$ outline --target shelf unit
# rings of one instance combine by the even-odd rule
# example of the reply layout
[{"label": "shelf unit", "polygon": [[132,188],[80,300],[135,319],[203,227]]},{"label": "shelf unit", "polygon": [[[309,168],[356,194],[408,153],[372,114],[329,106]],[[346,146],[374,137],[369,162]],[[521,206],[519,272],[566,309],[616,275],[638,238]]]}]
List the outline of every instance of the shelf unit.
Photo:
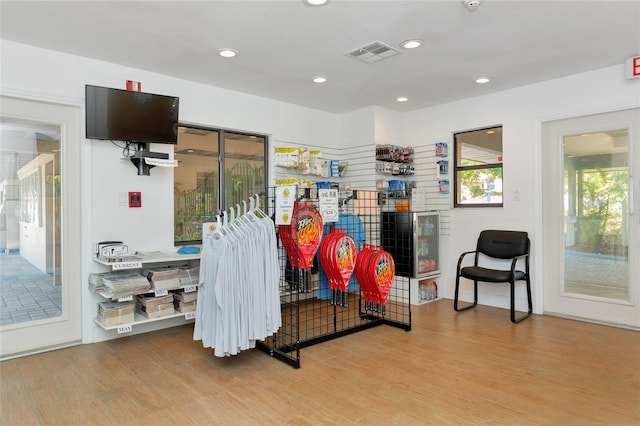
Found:
[{"label": "shelf unit", "polygon": [[[102,265],[109,267],[111,271],[132,270],[141,269],[147,266],[191,266],[200,260],[200,254],[187,254],[183,255],[171,252],[159,252],[125,257],[122,261],[112,262],[102,258],[95,257],[94,261]],[[195,311],[185,312],[180,312],[175,309],[173,314],[166,315],[156,318],[147,318],[138,312],[134,312],[134,321],[130,323],[107,326],[94,317],[94,323],[106,331],[117,330],[118,334],[128,333],[132,331],[134,326],[183,317],[185,321],[190,321],[195,319]],[[108,301],[121,302],[133,301],[136,295],[147,294],[153,294],[157,296],[168,295],[169,291],[182,289],[186,292],[190,292],[197,291],[197,285],[184,285],[172,289],[154,290],[147,290],[133,293],[124,297],[113,299],[107,290],[100,290],[93,292],[103,299]]]},{"label": "shelf unit", "polygon": [[154,322],[167,320],[173,318],[184,317],[185,320],[195,320],[195,311],[188,312],[182,313],[176,311],[174,314],[164,316],[157,318],[146,318],[138,313],[134,314],[134,323],[112,325],[114,326],[107,326],[103,324],[95,317],[93,321],[103,329],[107,331],[118,330],[118,334],[126,333],[132,331],[133,326],[135,326]]}]

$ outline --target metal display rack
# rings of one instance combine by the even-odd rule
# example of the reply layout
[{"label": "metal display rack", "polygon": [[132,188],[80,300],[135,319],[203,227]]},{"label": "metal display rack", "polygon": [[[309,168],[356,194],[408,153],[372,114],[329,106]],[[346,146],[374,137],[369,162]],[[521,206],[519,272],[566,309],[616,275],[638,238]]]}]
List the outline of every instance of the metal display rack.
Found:
[{"label": "metal display rack", "polygon": [[[395,276],[385,304],[378,304],[367,301],[354,273],[349,284],[349,289],[336,296],[329,287],[329,281],[319,258],[320,249],[316,254],[311,268],[301,269],[291,266],[295,261],[284,247],[283,235],[279,235],[280,284],[282,325],[276,334],[257,344],[259,349],[295,368],[300,368],[300,352],[302,348],[381,325],[390,325],[407,331],[411,331],[411,312],[409,278]],[[364,244],[379,247],[381,234],[379,196],[377,191],[338,191],[339,207],[339,220],[334,223],[324,223],[324,238],[335,228],[343,230],[354,238],[359,253]],[[319,202],[316,189],[298,188],[296,202],[319,208]],[[266,197],[266,211],[270,217],[275,217],[275,188],[269,188]]]}]

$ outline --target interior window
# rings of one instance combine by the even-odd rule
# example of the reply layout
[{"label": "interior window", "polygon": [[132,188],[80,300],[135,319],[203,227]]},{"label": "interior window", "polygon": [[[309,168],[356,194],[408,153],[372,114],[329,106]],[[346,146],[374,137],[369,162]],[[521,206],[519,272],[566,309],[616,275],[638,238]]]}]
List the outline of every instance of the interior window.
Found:
[{"label": "interior window", "polygon": [[470,207],[503,206],[503,169],[502,126],[496,126],[477,130],[455,133],[454,138],[455,172],[454,176],[455,182],[454,189],[455,195],[454,207]]},{"label": "interior window", "polygon": [[266,140],[264,136],[240,134],[240,133],[225,132],[224,136],[225,192],[225,207],[234,206],[253,195],[264,192],[266,184],[265,163],[265,154]]},{"label": "interior window", "polygon": [[264,193],[266,186],[266,155],[267,139],[264,135],[247,134],[216,129],[183,125],[179,128],[178,141],[173,153],[179,165],[174,170],[174,240],[176,244],[187,244],[201,241],[202,223],[215,221],[215,217],[221,210],[233,207],[257,193]]},{"label": "interior window", "polygon": [[219,180],[218,163],[219,159],[218,140],[218,130],[179,127],[178,142],[174,150],[174,155],[179,164],[174,170],[174,237],[176,244],[201,240],[201,231],[202,223],[211,221],[219,209]]}]

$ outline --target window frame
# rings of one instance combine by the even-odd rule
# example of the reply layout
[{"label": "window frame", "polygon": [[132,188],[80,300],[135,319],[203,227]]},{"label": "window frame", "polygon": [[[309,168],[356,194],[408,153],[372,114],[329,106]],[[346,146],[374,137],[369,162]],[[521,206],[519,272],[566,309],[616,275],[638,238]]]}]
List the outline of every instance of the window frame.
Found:
[{"label": "window frame", "polygon": [[[269,148],[270,140],[268,135],[257,132],[241,131],[189,123],[178,122],[178,128],[185,128],[213,132],[217,132],[217,148],[218,152],[217,159],[218,166],[217,187],[218,194],[216,210],[215,214],[220,214],[227,206],[223,205],[227,199],[225,174],[226,164],[226,139],[227,134],[233,134],[246,136],[250,137],[253,136],[264,139],[264,153],[263,153],[265,173],[264,187],[261,192],[265,194],[268,185],[269,157]],[[201,244],[203,240],[192,240],[176,241],[174,233],[174,246],[181,246],[193,244]],[[175,221],[175,201],[174,203],[174,223]],[[179,145],[178,141],[175,146]]]},{"label": "window frame", "polygon": [[[454,146],[453,171],[453,208],[489,208],[504,207],[504,142],[502,136],[500,141],[501,157],[502,161],[493,163],[476,164],[467,166],[458,166],[458,157],[461,150],[459,147],[460,142],[458,138],[459,135],[477,132],[484,132],[495,129],[500,129],[502,135],[503,127],[502,123],[497,125],[489,126],[470,130],[455,132],[453,135]],[[461,173],[465,171],[495,169],[499,168],[501,172],[502,188],[503,186],[501,201],[497,202],[477,203],[465,203],[459,202],[460,187],[461,183],[459,178]]]}]

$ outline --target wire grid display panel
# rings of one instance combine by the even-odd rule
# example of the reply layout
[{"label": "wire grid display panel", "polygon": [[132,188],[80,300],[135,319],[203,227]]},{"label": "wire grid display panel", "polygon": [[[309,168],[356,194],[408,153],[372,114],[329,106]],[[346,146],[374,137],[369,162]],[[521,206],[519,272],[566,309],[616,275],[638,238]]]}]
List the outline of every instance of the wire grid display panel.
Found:
[{"label": "wire grid display panel", "polygon": [[[366,300],[354,273],[349,282],[348,291],[332,291],[330,283],[331,272],[325,270],[321,256],[323,247],[321,242],[312,262],[301,260],[306,255],[296,250],[297,236],[291,226],[276,226],[279,238],[278,253],[281,271],[280,289],[282,313],[282,325],[278,332],[260,344],[261,349],[299,368],[300,348],[379,325],[386,324],[407,330],[411,329],[410,295],[408,278],[395,276],[385,304],[377,303]],[[379,249],[380,235],[380,209],[378,205],[379,194],[375,191],[342,191],[338,193],[339,203],[339,216],[337,222],[325,223],[322,228],[324,241],[333,229],[342,230],[351,236],[355,242],[359,253],[364,245],[372,245]],[[296,204],[317,210],[319,215],[319,203],[316,189],[297,189]],[[268,214],[275,219],[275,188],[270,188],[267,197]]]}]

